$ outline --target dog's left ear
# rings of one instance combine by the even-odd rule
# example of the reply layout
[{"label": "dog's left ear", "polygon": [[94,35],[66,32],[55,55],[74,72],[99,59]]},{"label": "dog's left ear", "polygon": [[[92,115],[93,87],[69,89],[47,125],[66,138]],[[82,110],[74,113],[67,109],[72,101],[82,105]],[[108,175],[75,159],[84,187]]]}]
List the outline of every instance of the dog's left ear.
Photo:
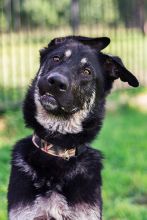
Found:
[{"label": "dog's left ear", "polygon": [[139,83],[137,79],[124,65],[122,61],[119,57],[110,55],[104,54],[101,53],[100,58],[101,61],[105,72],[109,78],[111,78],[113,80],[120,78],[123,82],[128,82],[129,85],[133,87],[138,87],[139,85]]}]

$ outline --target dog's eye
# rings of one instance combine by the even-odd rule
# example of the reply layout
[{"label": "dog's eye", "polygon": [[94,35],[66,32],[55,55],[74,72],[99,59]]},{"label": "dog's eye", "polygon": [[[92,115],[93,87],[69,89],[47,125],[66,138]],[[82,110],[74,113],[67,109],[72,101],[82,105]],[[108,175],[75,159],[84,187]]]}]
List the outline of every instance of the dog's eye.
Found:
[{"label": "dog's eye", "polygon": [[59,62],[60,61],[60,57],[58,56],[54,56],[53,59],[54,62]]},{"label": "dog's eye", "polygon": [[91,70],[89,68],[85,68],[84,71],[84,75],[91,75]]}]

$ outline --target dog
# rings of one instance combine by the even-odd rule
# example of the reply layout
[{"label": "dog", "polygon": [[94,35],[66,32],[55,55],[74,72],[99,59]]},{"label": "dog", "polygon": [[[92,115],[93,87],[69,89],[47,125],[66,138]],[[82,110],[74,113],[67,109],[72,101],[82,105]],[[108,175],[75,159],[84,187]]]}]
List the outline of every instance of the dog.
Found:
[{"label": "dog", "polygon": [[109,45],[110,39],[106,37],[93,38],[78,36],[69,36],[53,39],[48,45],[40,51],[40,66],[37,74],[29,87],[25,98],[23,107],[24,119],[27,126],[33,129],[33,135],[25,138],[16,143],[13,150],[12,157],[12,165],[8,191],[8,214],[10,220],[102,220],[102,200],[101,193],[102,181],[101,176],[103,154],[99,151],[91,148],[89,144],[99,132],[101,128],[105,112],[105,100],[111,89],[114,81],[118,78],[136,88],[139,84],[135,76],[127,70],[122,61],[119,57],[103,53],[102,50]]}]

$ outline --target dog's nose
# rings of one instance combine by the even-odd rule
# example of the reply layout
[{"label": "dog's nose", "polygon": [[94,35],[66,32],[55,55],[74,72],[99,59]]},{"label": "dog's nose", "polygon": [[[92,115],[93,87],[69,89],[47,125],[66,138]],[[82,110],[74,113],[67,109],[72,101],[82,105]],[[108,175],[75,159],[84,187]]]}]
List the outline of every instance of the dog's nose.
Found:
[{"label": "dog's nose", "polygon": [[52,73],[48,78],[48,80],[49,88],[54,90],[63,92],[67,91],[69,84],[67,77],[65,77],[65,76],[55,72],[56,73]]}]

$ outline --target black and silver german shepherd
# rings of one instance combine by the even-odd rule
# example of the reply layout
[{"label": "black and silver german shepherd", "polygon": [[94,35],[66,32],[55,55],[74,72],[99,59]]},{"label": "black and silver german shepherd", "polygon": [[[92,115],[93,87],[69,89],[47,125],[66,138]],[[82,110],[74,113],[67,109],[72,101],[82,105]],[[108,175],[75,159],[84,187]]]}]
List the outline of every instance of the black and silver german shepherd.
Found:
[{"label": "black and silver german shepherd", "polygon": [[20,141],[15,145],[12,156],[12,166],[8,194],[8,214],[10,220],[102,220],[102,214],[101,181],[102,156],[100,152],[90,147],[89,143],[93,140],[100,130],[104,116],[105,108],[105,98],[110,91],[114,80],[119,78],[123,81],[134,87],[138,86],[138,82],[134,75],[127,70],[119,57],[109,55],[101,52],[110,42],[108,37],[92,38],[77,36],[69,36],[62,38],[57,38],[51,41],[46,48],[40,51],[40,68],[28,90],[23,106],[24,118],[27,126],[33,128],[34,134]]}]

